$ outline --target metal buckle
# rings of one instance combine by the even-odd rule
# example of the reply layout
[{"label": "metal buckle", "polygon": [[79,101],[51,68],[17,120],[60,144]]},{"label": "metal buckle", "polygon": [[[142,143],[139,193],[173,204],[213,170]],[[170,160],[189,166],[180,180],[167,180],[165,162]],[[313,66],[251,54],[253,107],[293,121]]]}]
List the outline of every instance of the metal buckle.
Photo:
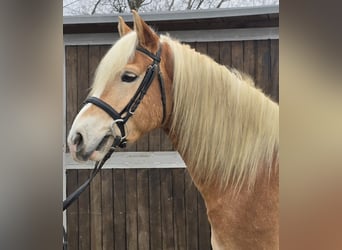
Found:
[{"label": "metal buckle", "polygon": [[133,105],[129,108],[128,113],[132,115],[136,112],[134,110],[134,112],[131,110],[133,106]]},{"label": "metal buckle", "polygon": [[[116,134],[114,129],[114,125],[118,126],[116,124],[120,122],[122,122],[123,124],[124,120],[125,119],[119,118],[121,119],[117,119],[113,121],[111,127],[111,131],[114,137],[115,137]],[[121,138],[121,142],[122,141],[127,138],[127,137],[129,133],[128,127],[127,126],[125,122],[124,124],[125,136],[122,137],[122,134],[120,138]]]}]

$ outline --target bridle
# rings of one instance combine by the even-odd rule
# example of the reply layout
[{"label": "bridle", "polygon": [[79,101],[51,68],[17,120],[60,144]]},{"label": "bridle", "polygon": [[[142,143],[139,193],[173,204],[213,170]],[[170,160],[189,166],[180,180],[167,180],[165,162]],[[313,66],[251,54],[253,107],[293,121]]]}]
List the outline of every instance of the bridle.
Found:
[{"label": "bridle", "polygon": [[[135,112],[153,81],[157,71],[158,73],[158,79],[160,88],[162,107],[163,112],[162,123],[164,123],[166,114],[166,101],[164,81],[160,70],[161,54],[161,44],[159,44],[159,48],[156,54],[154,54],[142,47],[137,47],[136,50],[148,56],[154,60],[148,67],[141,83],[133,96],[121,112],[117,112],[114,108],[99,98],[93,96],[86,99],[84,103],[85,104],[91,103],[103,110],[113,119],[112,127],[114,139],[113,143],[110,149],[101,161],[97,161],[90,175],[89,179],[63,201],[63,211],[67,209],[80,195],[89,185],[92,180],[111,156],[117,147],[123,148],[126,147],[127,137],[125,126],[128,120]],[[66,238],[66,233],[63,227],[63,249],[66,249],[67,245]],[[121,135],[115,135],[113,128],[115,125],[119,128]]]},{"label": "bridle", "polygon": [[161,60],[160,58],[161,50],[161,46],[159,46],[159,49],[156,54],[153,54],[147,50],[141,47],[137,47],[136,50],[143,53],[153,59],[153,63],[150,65],[148,67],[144,77],[140,85],[133,96],[121,112],[118,112],[108,104],[102,100],[96,97],[90,97],[85,100],[85,104],[91,103],[102,109],[104,111],[110,116],[112,117],[113,121],[112,127],[116,126],[120,129],[121,136],[115,135],[114,140],[112,147],[119,147],[124,148],[126,145],[127,139],[126,141],[127,133],[126,135],[125,125],[129,118],[132,116],[139,105],[150,86],[155,76],[155,73],[158,72],[158,76],[161,95],[161,100],[163,109],[163,113],[162,124],[163,124],[165,119],[166,105],[165,90],[163,78],[161,73],[159,64]]}]

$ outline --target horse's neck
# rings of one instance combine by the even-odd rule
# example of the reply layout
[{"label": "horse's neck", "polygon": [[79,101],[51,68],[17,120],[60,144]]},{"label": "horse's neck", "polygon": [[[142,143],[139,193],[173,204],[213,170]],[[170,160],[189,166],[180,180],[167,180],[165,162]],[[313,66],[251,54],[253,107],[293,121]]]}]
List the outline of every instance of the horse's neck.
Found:
[{"label": "horse's neck", "polygon": [[[225,190],[221,190],[215,185],[208,186],[202,185],[200,180],[194,179],[194,182],[201,194],[206,204],[208,217],[211,227],[212,237],[211,241],[214,250],[229,249],[278,249],[279,241],[279,229],[278,218],[279,202],[278,198],[279,186],[279,166],[276,162],[273,167],[270,176],[265,165],[258,175],[253,189],[249,189],[247,184],[243,186],[237,196],[233,187],[229,186]],[[191,176],[191,167],[188,168]]]}]

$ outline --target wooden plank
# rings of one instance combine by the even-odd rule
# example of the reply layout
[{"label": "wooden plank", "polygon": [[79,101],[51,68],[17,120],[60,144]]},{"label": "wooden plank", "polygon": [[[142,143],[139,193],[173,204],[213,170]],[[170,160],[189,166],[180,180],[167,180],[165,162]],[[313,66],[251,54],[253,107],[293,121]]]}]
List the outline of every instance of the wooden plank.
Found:
[{"label": "wooden plank", "polygon": [[164,250],[174,249],[174,243],[173,220],[173,204],[172,175],[172,171],[169,169],[164,169],[160,171],[161,187],[161,201],[162,235],[162,245]]},{"label": "wooden plank", "polygon": [[183,44],[187,44],[188,45],[192,48],[195,49],[196,47],[196,43],[194,42],[184,42],[182,41]]},{"label": "wooden plank", "polygon": [[101,45],[100,48],[100,54],[101,60],[104,56],[112,46],[113,45]]},{"label": "wooden plank", "polygon": [[196,51],[201,52],[199,53],[207,54],[208,48],[208,43],[204,42],[197,42],[196,45]]},{"label": "wooden plank", "polygon": [[211,243],[210,226],[208,221],[206,209],[205,204],[202,197],[200,193],[198,193],[198,235],[199,243],[198,241],[199,250],[206,250],[211,249]]},{"label": "wooden plank", "polygon": [[219,63],[220,56],[220,52],[219,43],[217,42],[211,42],[209,43],[208,44],[208,55],[217,62]]},{"label": "wooden plank", "polygon": [[160,134],[161,138],[160,149],[162,151],[173,151],[174,149],[174,148],[169,137],[164,130],[161,130],[161,136]]},{"label": "wooden plank", "polygon": [[270,69],[271,67],[269,45],[270,42],[266,40],[267,41],[257,41],[257,54],[256,75],[256,85],[260,87],[266,94],[271,95],[272,90],[272,86],[270,84]]},{"label": "wooden plank", "polygon": [[161,216],[161,190],[160,169],[149,169],[149,201],[150,207],[149,205],[150,213],[150,250],[158,250],[162,249],[162,245]]},{"label": "wooden plank", "polygon": [[137,142],[133,142],[135,143],[131,143],[127,144],[126,148],[120,149],[119,150],[123,152],[135,152],[140,150],[137,150]]},{"label": "wooden plank", "polygon": [[[185,168],[186,166],[179,153],[175,151],[166,151],[162,152],[115,152],[113,155],[106,163],[103,167],[103,169],[130,169],[153,168]],[[65,167],[68,169],[93,169],[93,162],[78,163],[73,160],[70,154],[65,154]]]},{"label": "wooden plank", "polygon": [[249,75],[254,79],[255,73],[255,68],[256,60],[255,56],[256,52],[255,47],[255,41],[246,41],[244,42],[243,43],[243,50],[244,48],[243,57],[243,71]]},{"label": "wooden plank", "polygon": [[[70,130],[73,121],[78,111],[77,104],[77,47],[75,46],[68,46],[67,45],[65,53],[66,67],[65,73],[66,71],[66,132],[66,138]],[[66,152],[69,152],[69,149],[67,148]],[[67,141],[67,138],[64,139]]]},{"label": "wooden plank", "polygon": [[102,238],[103,250],[110,250],[114,249],[114,218],[113,212],[114,208],[113,203],[114,198],[113,189],[113,170],[109,170],[101,170],[102,174],[101,175],[102,181],[101,185],[102,191],[102,229],[103,227],[102,234]]},{"label": "wooden plank", "polygon": [[138,242],[139,250],[150,250],[150,239],[149,208],[149,180],[148,169],[138,169],[137,172],[137,202],[138,224]]},{"label": "wooden plank", "polygon": [[114,203],[114,236],[115,234],[114,241],[114,245],[115,249],[126,249],[126,204],[125,199],[126,195],[125,186],[125,170],[121,169],[114,169],[113,172],[113,181]]},{"label": "wooden plank", "polygon": [[228,67],[231,67],[231,43],[226,41],[224,42],[219,42],[220,56],[219,63]]},{"label": "wooden plank", "polygon": [[[80,195],[79,200],[79,249],[90,249],[90,206],[89,208],[90,201],[89,196],[90,198],[89,188],[88,188]],[[84,183],[89,177],[90,170],[78,170],[78,176],[79,184]]]},{"label": "wooden plank", "polygon": [[126,202],[126,249],[129,250],[137,250],[138,248],[137,219],[137,172],[134,168],[129,170],[125,170],[125,176],[126,196],[125,194]]},{"label": "wooden plank", "polygon": [[89,46],[89,69],[88,74],[89,84],[89,88],[90,88],[94,80],[95,72],[98,65],[101,59],[100,48],[100,46],[96,45],[92,45],[94,46]]},{"label": "wooden plank", "polygon": [[184,192],[185,194],[184,185],[184,169],[173,169],[172,172],[173,176],[172,181],[173,179],[173,201],[174,205],[173,209],[174,223],[174,233],[175,249],[185,249],[187,244],[186,241],[186,234],[185,223],[186,219],[185,214],[185,209]]},{"label": "wooden plank", "polygon": [[271,95],[273,99],[274,100],[278,102],[279,102],[279,40],[271,40],[270,57],[271,55],[271,80],[272,88]]},{"label": "wooden plank", "polygon": [[[67,234],[68,248],[71,249],[78,249],[78,235],[79,231],[78,222],[78,202],[77,200],[72,204],[71,204],[67,211]],[[66,173],[66,190],[67,196],[68,196],[78,188],[78,170],[67,170]]]},{"label": "wooden plank", "polygon": [[161,141],[161,129],[157,128],[158,129],[155,129],[149,133],[149,151],[160,151]]},{"label": "wooden plank", "polygon": [[198,192],[187,170],[185,172],[185,202],[186,224],[186,232],[187,244],[186,249],[190,250],[193,249],[198,249],[198,217],[197,202],[198,204],[197,198]]},{"label": "wooden plank", "polygon": [[148,134],[144,134],[136,143],[136,151],[140,151],[145,152],[149,151],[149,136]]},{"label": "wooden plank", "polygon": [[77,48],[78,52],[77,61],[78,66],[77,70],[77,74],[78,78],[77,83],[78,87],[77,88],[78,93],[77,96],[77,105],[79,111],[82,108],[84,100],[86,99],[88,91],[89,85],[88,71],[89,63],[88,58],[89,60],[88,53],[88,46],[78,46]]},{"label": "wooden plank", "polygon": [[232,67],[237,69],[241,71],[243,71],[243,42],[241,41],[234,41],[232,42],[231,43],[232,61]]},{"label": "wooden plank", "polygon": [[101,179],[102,172],[99,172],[94,178],[90,184],[90,235],[91,249],[101,249],[102,247],[102,221],[101,196],[102,196],[101,189]]}]

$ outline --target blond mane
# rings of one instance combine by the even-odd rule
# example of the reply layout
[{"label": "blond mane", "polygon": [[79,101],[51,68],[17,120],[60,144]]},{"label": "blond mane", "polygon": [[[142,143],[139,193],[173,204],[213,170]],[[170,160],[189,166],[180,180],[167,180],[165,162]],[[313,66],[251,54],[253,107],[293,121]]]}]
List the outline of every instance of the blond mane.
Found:
[{"label": "blond mane", "polygon": [[120,72],[132,57],[134,54],[138,41],[136,32],[132,31],[119,39],[109,50],[106,54],[102,59],[99,65],[96,70],[94,80],[91,91],[89,95],[98,97],[103,91],[106,85],[110,80],[114,79],[116,75]]},{"label": "blond mane", "polygon": [[174,98],[172,118],[171,133],[177,135],[178,142],[177,149],[188,161],[191,172],[194,178],[206,184],[217,184],[222,188],[226,188],[228,184],[233,184],[238,187],[247,180],[250,187],[254,185],[257,174],[261,167],[268,166],[270,171],[273,162],[278,160],[279,128],[279,107],[259,90],[255,88],[252,79],[234,70],[230,70],[216,62],[207,56],[196,52],[187,45],[183,45],[163,35],[160,39],[170,46],[174,56],[173,94]]}]

